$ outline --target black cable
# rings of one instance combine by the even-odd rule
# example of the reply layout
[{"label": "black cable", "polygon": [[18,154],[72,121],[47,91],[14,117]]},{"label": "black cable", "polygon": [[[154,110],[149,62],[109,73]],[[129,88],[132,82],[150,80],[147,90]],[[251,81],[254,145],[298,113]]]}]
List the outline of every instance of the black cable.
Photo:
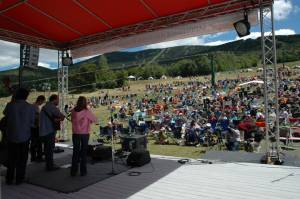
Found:
[{"label": "black cable", "polygon": [[192,161],[189,159],[181,159],[177,161],[178,163],[183,164],[190,163]]},{"label": "black cable", "polygon": [[145,172],[141,171],[132,171],[128,172],[128,176],[132,176],[132,177],[136,176],[140,176],[142,174],[149,173],[153,173],[155,170],[155,168],[153,164],[151,163],[153,162],[150,162],[151,168],[152,166],[152,171],[143,171]]},{"label": "black cable", "polygon": [[191,159],[179,159],[177,162],[181,164],[194,165],[200,165],[209,164],[213,164],[213,162],[206,160],[197,160],[193,162],[192,163]]}]

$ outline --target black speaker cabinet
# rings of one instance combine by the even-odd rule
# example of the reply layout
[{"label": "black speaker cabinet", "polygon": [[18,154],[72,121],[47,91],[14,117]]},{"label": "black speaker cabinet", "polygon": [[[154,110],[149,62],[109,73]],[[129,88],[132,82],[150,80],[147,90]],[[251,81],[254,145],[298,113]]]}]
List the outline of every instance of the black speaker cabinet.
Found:
[{"label": "black speaker cabinet", "polygon": [[120,135],[122,146],[122,150],[125,151],[130,151],[128,152],[137,151],[135,150],[139,151],[146,150],[147,148],[147,140],[146,135],[122,135],[121,137]]},{"label": "black speaker cabinet", "polygon": [[112,156],[112,150],[111,146],[106,146],[99,145],[95,146],[90,146],[89,149],[90,153],[89,154],[93,160],[97,160],[99,161],[106,160],[110,160]]},{"label": "black speaker cabinet", "polygon": [[127,165],[130,166],[135,167],[139,167],[149,163],[151,161],[150,154],[148,150],[144,150],[140,151],[134,151],[130,153],[127,159]]}]

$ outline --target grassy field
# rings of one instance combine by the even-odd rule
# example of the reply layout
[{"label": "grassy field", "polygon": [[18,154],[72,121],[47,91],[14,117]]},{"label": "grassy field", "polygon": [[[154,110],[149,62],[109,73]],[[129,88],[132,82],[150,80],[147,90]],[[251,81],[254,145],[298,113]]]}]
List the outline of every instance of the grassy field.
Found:
[{"label": "grassy field", "polygon": [[[108,92],[110,96],[131,94],[134,93],[138,95],[143,95],[145,86],[147,84],[171,83],[177,81],[188,82],[191,78],[176,79],[174,78],[169,78],[165,80],[147,80],[133,81],[129,82],[130,87],[130,91],[123,92],[121,89],[108,89],[98,90],[94,92],[85,93],[77,94],[73,94],[69,95],[69,101],[76,102],[78,96],[82,95],[87,97],[103,95]],[[150,150],[151,154],[166,155],[182,157],[195,158],[200,158],[203,153],[207,150],[211,150],[211,149],[204,147],[181,146],[175,145],[160,145],[154,144],[154,140],[150,139],[148,145],[148,149]],[[215,79],[230,79],[240,77],[248,77],[257,75],[255,68],[253,72],[242,72],[241,70],[219,73],[218,72]],[[99,119],[100,125],[106,125],[109,120],[110,115],[110,111],[108,107],[104,106],[101,106],[92,110]],[[29,97],[28,101],[33,102],[37,96],[42,94],[48,97],[53,93],[33,92]],[[10,96],[5,98],[0,98],[0,115],[2,118],[2,113],[6,103],[10,100]],[[96,140],[97,136],[96,136],[99,132],[99,126],[93,124],[92,128],[92,132],[91,141]],[[208,76],[202,76],[200,77],[194,77],[191,79],[196,79],[203,82],[205,78],[211,78]],[[67,130],[70,138],[71,131],[71,127],[69,121],[67,124]],[[300,62],[295,62],[293,63],[287,63],[288,66],[300,65]],[[116,148],[120,148],[120,144],[116,144]]]}]

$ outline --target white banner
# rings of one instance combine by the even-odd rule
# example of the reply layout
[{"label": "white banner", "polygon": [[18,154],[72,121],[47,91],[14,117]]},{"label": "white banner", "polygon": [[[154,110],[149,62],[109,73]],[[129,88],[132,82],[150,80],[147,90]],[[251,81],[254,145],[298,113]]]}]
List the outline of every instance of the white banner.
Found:
[{"label": "white banner", "polygon": [[[75,58],[90,56],[98,54],[102,54],[110,52],[117,51],[124,49],[136,47],[163,42],[177,40],[197,36],[212,34],[220,32],[224,32],[233,29],[233,23],[240,20],[244,18],[244,12],[240,12],[238,13],[228,14],[223,16],[219,16],[212,18],[201,20],[197,22],[178,25],[173,27],[160,29],[152,32],[148,32],[126,37],[108,41],[100,42],[101,43],[86,46],[75,49],[72,50],[72,56]],[[257,24],[258,18],[258,10],[248,12],[248,19],[251,25]]]}]

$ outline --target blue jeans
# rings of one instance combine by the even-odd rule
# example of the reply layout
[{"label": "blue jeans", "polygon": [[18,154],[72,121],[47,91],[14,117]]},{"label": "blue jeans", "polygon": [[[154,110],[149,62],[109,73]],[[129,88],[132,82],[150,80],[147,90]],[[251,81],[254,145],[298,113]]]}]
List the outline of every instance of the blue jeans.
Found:
[{"label": "blue jeans", "polygon": [[72,160],[71,175],[75,175],[77,173],[78,169],[78,163],[80,163],[80,173],[84,175],[85,174],[87,173],[87,169],[86,165],[87,161],[87,153],[89,137],[89,134],[73,134],[72,138],[73,144],[73,153]]}]

